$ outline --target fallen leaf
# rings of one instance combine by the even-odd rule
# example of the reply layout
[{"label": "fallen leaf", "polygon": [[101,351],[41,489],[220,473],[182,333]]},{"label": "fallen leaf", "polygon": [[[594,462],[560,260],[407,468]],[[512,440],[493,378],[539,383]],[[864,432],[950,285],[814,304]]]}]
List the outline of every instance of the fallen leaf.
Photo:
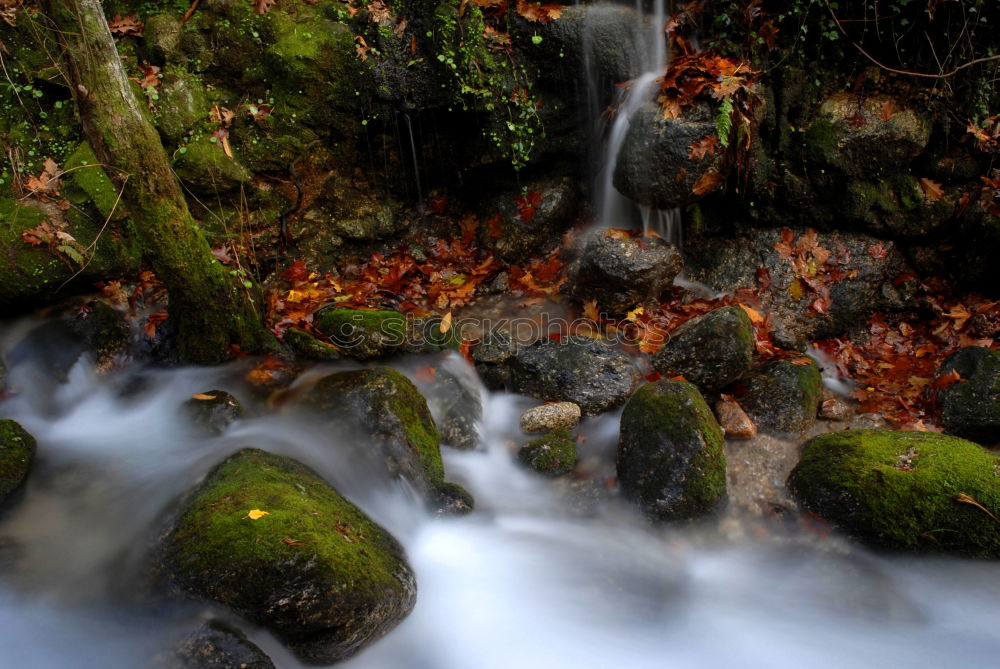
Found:
[{"label": "fallen leaf", "polygon": [[752,324],[756,326],[763,324],[765,319],[760,313],[748,306],[742,303],[738,304],[745,312],[750,319]]},{"label": "fallen leaf", "polygon": [[250,518],[252,520],[258,520],[264,516],[269,515],[269,512],[257,509],[253,509],[248,512],[246,517]]},{"label": "fallen leaf", "polygon": [[442,319],[439,325],[439,330],[442,334],[446,333],[451,329],[452,323],[452,313],[449,311]]},{"label": "fallen leaf", "polygon": [[979,509],[988,515],[993,520],[998,523],[1000,523],[1000,519],[975,499],[968,495],[963,493],[957,493],[953,498],[955,501],[973,506]]},{"label": "fallen leaf", "polygon": [[212,400],[216,399],[216,395],[204,394],[201,393],[192,395],[191,399],[206,401],[207,400]]},{"label": "fallen leaf", "polygon": [[886,258],[888,253],[882,242],[878,242],[868,247],[868,252],[871,257],[875,259],[882,259]]},{"label": "fallen leaf", "polygon": [[927,178],[921,178],[919,183],[924,196],[928,201],[935,202],[939,200],[943,197],[942,185]]},{"label": "fallen leaf", "polygon": [[713,169],[707,171],[692,185],[692,193],[699,196],[715,190],[719,186],[723,179],[723,174]]},{"label": "fallen leaf", "polygon": [[298,547],[308,545],[313,542],[308,542],[300,540],[291,539],[291,538],[286,537],[281,540],[284,544],[291,546]]},{"label": "fallen leaf", "polygon": [[930,384],[930,388],[935,390],[944,388],[954,384],[965,380],[960,375],[957,370],[954,369],[935,378]]}]

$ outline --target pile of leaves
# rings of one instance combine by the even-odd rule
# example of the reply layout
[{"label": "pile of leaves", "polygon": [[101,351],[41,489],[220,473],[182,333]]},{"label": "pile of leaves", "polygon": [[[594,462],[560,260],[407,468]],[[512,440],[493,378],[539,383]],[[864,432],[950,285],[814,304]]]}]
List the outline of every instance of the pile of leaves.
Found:
[{"label": "pile of leaves", "polygon": [[312,326],[314,313],[321,307],[331,304],[358,309],[392,309],[420,316],[438,313],[443,315],[472,303],[484,283],[502,271],[508,271],[510,289],[516,295],[531,297],[554,297],[565,280],[565,264],[559,257],[561,249],[557,248],[546,256],[532,259],[520,266],[504,266],[492,256],[479,251],[469,232],[479,225],[473,216],[462,219],[463,237],[455,240],[433,239],[419,261],[409,248],[403,247],[386,256],[375,253],[364,264],[345,267],[342,275],[320,274],[308,270],[303,261],[296,261],[280,274],[286,284],[270,293],[267,300],[267,315],[269,327],[280,339],[289,328],[298,328],[322,337]]},{"label": "pile of leaves", "polygon": [[939,367],[948,356],[967,346],[979,346],[995,349],[1000,348],[996,335],[1000,330],[1000,303],[972,294],[952,297],[951,289],[944,281],[933,280],[921,284],[925,302],[933,308],[934,316],[930,319],[890,321],[882,314],[874,314],[860,343],[844,338],[830,338],[813,344],[834,360],[840,373],[856,382],[854,397],[860,402],[859,411],[882,414],[889,421],[904,429],[939,431],[939,419],[934,390],[962,381],[956,373],[934,378]]}]

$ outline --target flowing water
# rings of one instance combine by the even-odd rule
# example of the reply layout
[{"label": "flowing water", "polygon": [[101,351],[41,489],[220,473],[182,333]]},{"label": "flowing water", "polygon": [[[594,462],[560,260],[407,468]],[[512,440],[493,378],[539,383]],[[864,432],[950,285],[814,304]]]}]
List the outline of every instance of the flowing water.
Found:
[{"label": "flowing water", "polygon": [[[39,441],[38,456],[22,498],[0,515],[0,667],[151,667],[151,656],[211,612],[207,605],[149,600],[141,589],[143,557],[171,502],[224,456],[248,444],[304,460],[401,540],[417,576],[420,591],[415,611],[396,629],[343,666],[359,669],[579,668],[619,666],[632,668],[817,667],[995,667],[1000,644],[994,611],[1000,598],[1000,564],[962,560],[875,555],[823,530],[747,510],[737,503],[723,519],[698,526],[651,528],[603,484],[605,473],[612,472],[618,415],[588,419],[581,428],[583,469],[593,479],[568,486],[537,477],[515,465],[511,445],[524,441],[517,428],[518,414],[533,402],[510,394],[486,394],[481,450],[471,452],[444,451],[449,478],[464,484],[477,498],[477,510],[465,518],[438,518],[424,512],[407,489],[346,460],[337,440],[256,401],[239,380],[243,368],[126,370],[99,375],[84,358],[59,382],[38,370],[39,351],[32,346],[9,350],[24,328],[0,340],[16,393],[0,403],[0,416],[18,419]],[[227,389],[256,410],[217,439],[199,437],[178,411],[189,395],[212,388]],[[242,625],[282,668],[300,666],[267,632]],[[463,369],[458,356],[431,362]],[[400,368],[411,371],[428,360],[408,360]],[[741,500],[740,477],[736,475],[732,497]]]}]

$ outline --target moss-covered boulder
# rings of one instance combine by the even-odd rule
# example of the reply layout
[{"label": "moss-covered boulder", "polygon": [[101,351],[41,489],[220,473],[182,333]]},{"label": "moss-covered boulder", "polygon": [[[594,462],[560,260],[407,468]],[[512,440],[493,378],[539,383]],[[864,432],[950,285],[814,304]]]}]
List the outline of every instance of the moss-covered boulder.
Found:
[{"label": "moss-covered boulder", "polygon": [[[548,178],[525,183],[522,189],[502,193],[486,202],[480,209],[481,219],[491,223],[480,227],[479,242],[482,248],[488,249],[505,262],[520,263],[527,257],[541,250],[558,238],[559,234],[574,222],[577,210],[577,193],[572,181],[565,179],[554,179]],[[520,204],[527,201],[530,205],[523,209]]]},{"label": "moss-covered boulder", "polygon": [[559,341],[546,339],[518,350],[509,363],[512,390],[546,401],[568,401],[578,404],[585,415],[593,415],[621,406],[639,383],[641,377],[637,368],[627,355],[602,341],[584,336],[568,336]]},{"label": "moss-covered boulder", "polygon": [[682,258],[675,245],[659,238],[646,239],[608,235],[606,230],[594,230],[587,239],[580,258],[572,267],[570,273],[570,292],[580,302],[595,301],[599,309],[615,315],[622,315],[637,305],[657,297],[669,286],[682,268]]},{"label": "moss-covered boulder", "polygon": [[295,351],[298,355],[311,360],[328,361],[340,360],[343,356],[336,346],[321,341],[308,332],[295,328],[291,328],[285,332],[284,339],[285,343]]},{"label": "moss-covered boulder", "polygon": [[483,413],[482,401],[478,385],[475,378],[465,374],[460,375],[441,367],[433,368],[433,379],[416,378],[415,384],[428,399],[428,405],[440,433],[442,444],[461,450],[473,450],[479,445],[478,422],[482,419]]},{"label": "moss-covered boulder", "polygon": [[25,482],[36,450],[36,440],[17,423],[13,420],[3,419],[0,423],[0,505]]},{"label": "moss-covered boulder", "polygon": [[533,440],[519,450],[517,454],[518,460],[524,465],[545,476],[556,477],[570,472],[576,464],[578,455],[576,443],[569,429],[561,428],[550,432],[543,436]]},{"label": "moss-covered boulder", "polygon": [[243,449],[217,466],[189,496],[159,548],[158,564],[170,581],[191,595],[220,603],[275,634],[303,661],[313,664],[329,664],[346,658],[396,625],[413,607],[416,591],[414,576],[397,541],[300,462],[255,449]]},{"label": "moss-covered boulder", "polygon": [[407,341],[407,319],[402,313],[393,311],[369,311],[334,308],[321,310],[315,317],[315,327],[335,344],[344,355],[359,360],[367,360],[386,356],[398,352]]},{"label": "moss-covered boulder", "polygon": [[209,109],[207,92],[198,77],[177,68],[164,74],[159,89],[159,99],[157,103],[155,118],[156,125],[162,136],[170,143],[178,143],[186,134],[199,129],[198,124],[209,120]]},{"label": "moss-covered boulder", "polygon": [[689,321],[669,333],[669,339],[662,349],[653,356],[652,363],[655,369],[665,375],[674,376],[681,374],[703,392],[715,391],[747,374],[751,366],[755,349],[753,325],[748,315],[742,307],[737,305],[719,308]]},{"label": "moss-covered boulder", "polygon": [[244,633],[220,620],[211,620],[182,640],[173,651],[172,655],[156,665],[156,669],[274,669],[275,665],[263,651],[248,639]]},{"label": "moss-covered boulder", "polygon": [[375,467],[385,467],[391,475],[404,478],[427,495],[433,504],[458,511],[471,511],[471,497],[457,486],[446,482],[440,450],[440,435],[424,398],[410,380],[400,373],[388,367],[332,373],[320,379],[297,400],[296,408],[305,409],[329,426],[339,443],[345,441],[341,436],[353,433],[363,438],[354,441],[358,457],[367,458]]},{"label": "moss-covered boulder", "polygon": [[251,173],[240,163],[226,155],[221,145],[208,137],[201,137],[178,150],[175,154],[173,166],[177,175],[186,186],[199,195],[211,195],[228,192],[251,181]]},{"label": "moss-covered boulder", "polygon": [[946,432],[987,445],[1000,444],[1000,351],[992,350],[981,347],[966,347],[949,357],[938,371],[938,377],[957,372],[962,380],[939,389],[937,397],[942,413],[942,422]]},{"label": "moss-covered boulder", "polygon": [[241,419],[244,413],[242,406],[236,398],[229,393],[221,390],[212,390],[207,392],[195,394],[182,404],[182,413],[186,416],[199,432],[212,436],[217,436],[223,434],[229,426]]},{"label": "moss-covered boulder", "polygon": [[178,17],[167,14],[156,14],[145,19],[143,33],[143,40],[147,55],[152,63],[162,66],[168,62],[175,62],[183,57],[181,49],[181,37],[183,26],[179,21]]},{"label": "moss-covered boulder", "polygon": [[814,361],[804,358],[798,358],[793,361],[785,360],[770,363],[762,367],[747,380],[747,393],[740,398],[740,404],[760,429],[787,432],[802,432],[815,420],[822,389],[822,377],[819,367]]},{"label": "moss-covered boulder", "polygon": [[126,217],[127,213],[120,201],[119,192],[105,172],[88,142],[84,141],[76,149],[64,162],[64,167],[67,172],[64,177],[65,183],[63,190],[65,197],[75,204],[82,205],[89,201],[104,219],[120,220]]},{"label": "moss-covered boulder", "polygon": [[789,476],[789,488],[803,505],[853,535],[871,544],[895,549],[952,552],[980,557],[1000,558],[1000,460],[978,445],[958,438],[939,434],[878,430],[849,430],[824,434],[805,443],[801,460]]},{"label": "moss-covered boulder", "polygon": [[652,520],[659,521],[690,519],[709,513],[721,507],[726,500],[726,462],[723,433],[711,411],[698,390],[693,384],[677,381],[659,381],[642,386],[632,395],[623,412],[616,461],[618,478],[623,496],[634,503]]}]

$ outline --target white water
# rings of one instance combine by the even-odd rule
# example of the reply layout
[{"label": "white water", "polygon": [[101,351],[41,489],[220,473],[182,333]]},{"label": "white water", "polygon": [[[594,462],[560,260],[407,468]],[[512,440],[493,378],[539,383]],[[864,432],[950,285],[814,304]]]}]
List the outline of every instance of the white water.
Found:
[{"label": "white water", "polygon": [[[39,439],[39,453],[23,497],[0,516],[0,667],[117,669],[150,666],[149,657],[178,635],[190,631],[211,607],[197,603],[151,604],[137,586],[146,549],[165,508],[208,468],[239,447],[251,445],[290,455],[312,466],[404,543],[420,589],[416,609],[397,629],[343,666],[358,669],[575,669],[619,666],[637,669],[721,669],[734,666],[769,669],[903,667],[995,667],[1000,641],[995,606],[1000,599],[1000,564],[960,560],[882,556],[786,522],[730,513],[723,523],[655,529],[611,495],[584,514],[561,493],[562,487],[518,468],[509,445],[526,441],[517,429],[517,416],[531,401],[502,393],[486,398],[483,450],[445,453],[449,477],[466,485],[477,499],[477,511],[465,518],[437,519],[422,512],[407,490],[351,463],[332,439],[261,405],[257,416],[234,425],[222,438],[197,438],[177,410],[192,393],[221,387],[252,403],[235,367],[97,377],[85,361],[75,366],[66,383],[55,385],[30,370],[30,356],[12,365],[12,380],[19,393],[0,403],[0,416],[15,418]],[[618,416],[608,415],[583,424],[582,461],[599,479],[612,470]],[[282,668],[300,665],[265,632],[242,625]]]}]

